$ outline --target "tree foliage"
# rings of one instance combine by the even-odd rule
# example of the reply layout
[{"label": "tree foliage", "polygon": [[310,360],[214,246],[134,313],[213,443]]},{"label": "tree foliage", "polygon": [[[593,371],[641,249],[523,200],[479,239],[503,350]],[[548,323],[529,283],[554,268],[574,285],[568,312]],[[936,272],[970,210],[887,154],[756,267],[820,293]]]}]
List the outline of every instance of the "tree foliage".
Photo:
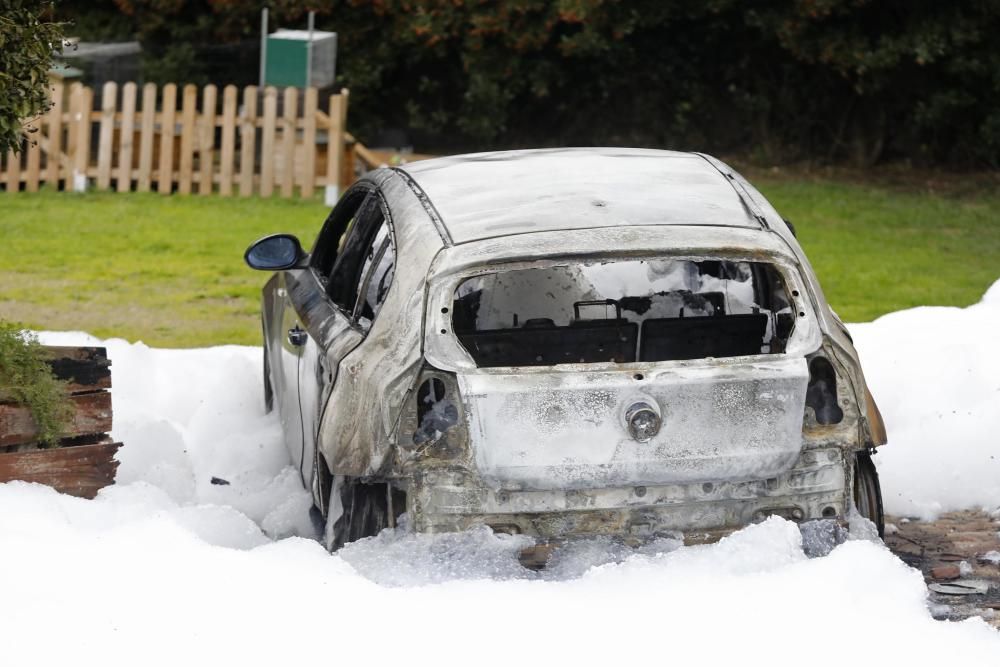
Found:
[{"label": "tree foliage", "polygon": [[[318,4],[307,0],[276,0],[270,4],[274,24],[301,28],[309,6],[318,8],[318,28],[339,32],[341,83],[352,88],[351,129],[363,138],[387,127],[407,128],[422,145],[440,150],[532,145],[631,144],[746,152],[767,159],[844,160],[864,164],[890,158],[1000,167],[1000,32],[1000,5],[994,0],[773,0],[749,3],[736,0],[338,0]],[[260,6],[256,0],[112,0],[129,15],[153,62],[151,71],[161,80],[190,80],[206,69],[195,45],[256,39]],[[233,74],[237,78],[257,73],[251,69]]]},{"label": "tree foliage", "polygon": [[0,0],[0,154],[12,150],[19,151],[22,142],[24,121],[45,112],[48,108],[48,71],[52,64],[53,53],[62,49],[62,31],[60,25],[44,18],[51,13],[51,3],[34,0]]}]

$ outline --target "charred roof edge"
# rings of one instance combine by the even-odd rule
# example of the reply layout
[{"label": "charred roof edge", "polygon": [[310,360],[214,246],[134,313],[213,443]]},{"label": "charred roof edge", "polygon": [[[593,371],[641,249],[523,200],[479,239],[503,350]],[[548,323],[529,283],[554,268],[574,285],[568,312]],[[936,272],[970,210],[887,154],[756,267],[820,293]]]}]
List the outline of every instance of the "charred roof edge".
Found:
[{"label": "charred roof edge", "polygon": [[738,181],[731,171],[724,170],[716,159],[706,154],[698,152],[693,152],[690,154],[699,156],[720,173],[733,189],[750,216],[757,220],[762,229],[770,229],[763,211],[759,208],[754,200]]},{"label": "charred roof edge", "polygon": [[435,227],[446,246],[453,246],[454,242],[438,211],[427,195],[424,191],[410,174],[404,170],[394,166],[391,170],[404,181],[420,202],[431,219]]}]

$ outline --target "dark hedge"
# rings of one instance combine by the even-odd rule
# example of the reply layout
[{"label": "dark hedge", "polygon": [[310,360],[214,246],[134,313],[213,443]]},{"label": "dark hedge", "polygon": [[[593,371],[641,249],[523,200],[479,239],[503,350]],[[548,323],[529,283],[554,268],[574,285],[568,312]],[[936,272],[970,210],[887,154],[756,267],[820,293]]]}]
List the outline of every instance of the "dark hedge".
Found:
[{"label": "dark hedge", "polygon": [[[404,129],[423,151],[537,145],[641,145],[740,153],[765,160],[806,159],[866,165],[889,159],[970,167],[1000,167],[1000,0],[868,0],[633,0],[482,1],[460,0],[340,0],[325,3],[281,0],[271,3],[273,25],[303,28],[308,5],[320,10],[317,27],[339,32],[341,84],[352,88],[351,129],[364,140],[373,141],[387,129]],[[223,62],[201,56],[206,45],[252,43],[259,26],[258,0],[96,0],[63,4],[67,17],[106,27],[127,16],[125,31],[137,34],[144,45],[146,78],[182,82],[210,78],[217,84],[255,82],[256,68],[238,64],[227,73]],[[94,20],[103,10],[108,20]]]}]

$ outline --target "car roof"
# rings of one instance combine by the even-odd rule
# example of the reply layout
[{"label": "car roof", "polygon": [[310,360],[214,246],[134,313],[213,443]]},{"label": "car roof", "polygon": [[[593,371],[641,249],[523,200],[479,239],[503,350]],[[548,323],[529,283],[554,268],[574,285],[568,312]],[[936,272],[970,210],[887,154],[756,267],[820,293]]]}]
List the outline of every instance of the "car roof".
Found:
[{"label": "car roof", "polygon": [[761,224],[751,211],[740,190],[708,159],[700,154],[647,149],[609,148],[570,148],[494,152],[453,156],[415,162],[398,168],[419,188],[436,211],[446,241],[456,244],[491,238],[536,232],[638,225],[704,225],[761,229]]}]

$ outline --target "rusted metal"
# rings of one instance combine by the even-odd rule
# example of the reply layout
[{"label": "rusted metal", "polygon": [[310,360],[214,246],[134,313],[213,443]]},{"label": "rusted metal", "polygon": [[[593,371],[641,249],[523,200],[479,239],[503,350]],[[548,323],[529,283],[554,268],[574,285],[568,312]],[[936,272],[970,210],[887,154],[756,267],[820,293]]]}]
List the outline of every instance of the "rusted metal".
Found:
[{"label": "rusted metal", "polygon": [[930,573],[931,577],[938,580],[949,580],[958,579],[961,573],[958,565],[942,565],[931,568]]},{"label": "rusted metal", "polygon": [[[981,615],[987,623],[1000,628],[1000,614],[983,614],[983,609],[1000,609],[1000,566],[991,558],[983,558],[984,555],[1000,553],[1000,517],[981,511],[967,510],[945,513],[931,522],[886,515],[887,527],[885,541],[890,550],[906,563],[922,572],[931,591],[932,608],[936,617],[957,620]],[[948,580],[961,584],[972,582],[971,595],[956,596],[940,592],[935,584],[935,571],[942,562],[950,562],[948,575],[958,570],[959,578]],[[978,582],[989,583],[988,591],[983,592]],[[964,561],[967,565],[955,565],[953,560]]]}]

